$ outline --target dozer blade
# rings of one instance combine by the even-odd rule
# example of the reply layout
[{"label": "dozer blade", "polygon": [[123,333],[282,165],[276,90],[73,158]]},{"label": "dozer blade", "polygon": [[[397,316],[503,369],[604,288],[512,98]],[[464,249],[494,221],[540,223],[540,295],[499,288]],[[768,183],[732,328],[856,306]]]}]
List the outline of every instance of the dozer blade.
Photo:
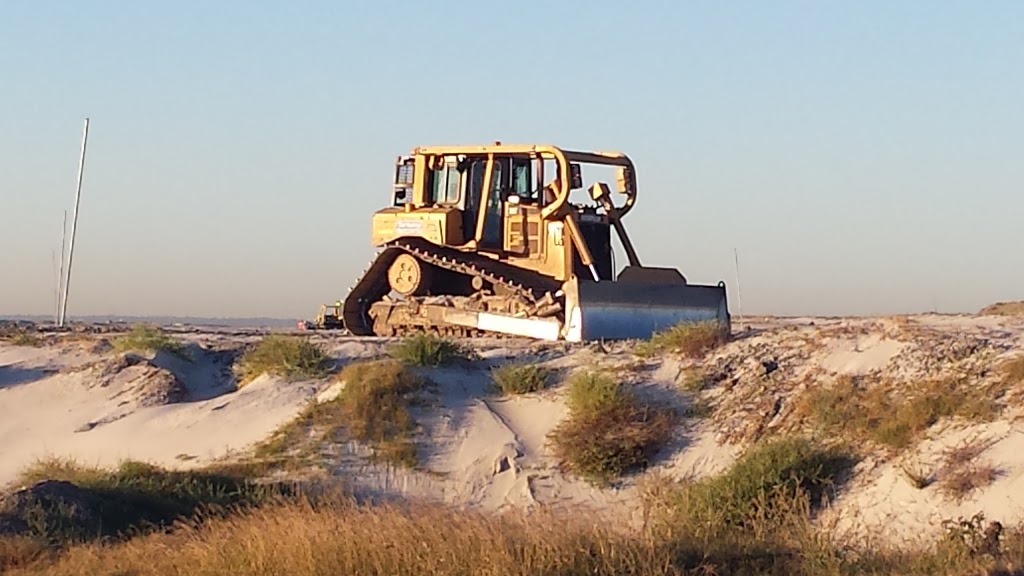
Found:
[{"label": "dozer blade", "polygon": [[726,335],[732,330],[724,282],[714,286],[687,284],[683,281],[668,281],[672,275],[642,280],[643,274],[628,274],[629,279],[598,282],[571,280],[563,286],[566,294],[567,324],[564,337],[570,341],[633,339],[647,339],[657,332],[681,323],[716,322]]}]

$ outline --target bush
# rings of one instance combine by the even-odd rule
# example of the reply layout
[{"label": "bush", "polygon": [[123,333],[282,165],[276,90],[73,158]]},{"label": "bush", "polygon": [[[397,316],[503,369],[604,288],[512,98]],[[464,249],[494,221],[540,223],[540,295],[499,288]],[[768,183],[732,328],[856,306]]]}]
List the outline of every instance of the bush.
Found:
[{"label": "bush", "polygon": [[719,322],[711,321],[703,322],[682,322],[668,329],[654,333],[649,340],[640,343],[635,349],[639,355],[644,356],[667,352],[680,354],[690,358],[702,358],[708,353],[728,341],[728,334]]},{"label": "bush", "polygon": [[726,473],[693,482],[681,482],[661,491],[655,499],[648,498],[647,504],[655,510],[654,524],[674,532],[684,531],[698,538],[711,539],[722,537],[731,531],[758,531],[762,533],[784,526],[802,523],[810,509],[821,504],[823,499],[853,464],[853,458],[844,450],[825,447],[806,438],[796,437],[775,440],[752,448],[737,460]]},{"label": "bush", "polygon": [[43,341],[36,333],[23,329],[19,329],[6,333],[0,334],[0,341],[4,341],[14,346],[31,347],[38,347],[42,345]]},{"label": "bush", "polygon": [[672,438],[676,416],[671,410],[650,406],[640,401],[619,382],[606,376],[592,373],[580,373],[569,381],[568,405],[571,414],[551,432],[555,453],[565,468],[598,485],[605,485],[621,475],[647,467],[652,457]]},{"label": "bush", "polygon": [[445,339],[429,333],[418,332],[403,339],[391,348],[390,352],[393,357],[414,365],[435,367],[449,364],[466,359],[470,356],[470,352],[451,340]]},{"label": "bush", "polygon": [[30,497],[29,508],[7,513],[21,514],[15,520],[24,522],[27,528],[21,536],[52,545],[62,545],[104,537],[124,537],[166,526],[179,519],[193,517],[201,512],[210,514],[226,508],[256,505],[286,493],[278,488],[258,485],[239,478],[198,471],[180,472],[167,471],[150,464],[127,460],[114,470],[84,467],[70,461],[53,459],[41,461],[25,470],[20,479],[26,486],[46,481],[62,481],[72,484],[61,491],[77,497],[69,502],[64,501],[57,491]]},{"label": "bush", "polygon": [[277,334],[273,334],[265,337],[258,343],[244,353],[236,364],[235,371],[239,378],[240,385],[247,383],[265,373],[280,376],[288,379],[319,378],[326,376],[330,368],[330,362],[321,347],[302,337]]},{"label": "bush", "polygon": [[491,375],[493,383],[500,392],[506,395],[525,394],[539,391],[547,388],[551,375],[551,370],[539,365],[528,363],[509,363],[493,369]]},{"label": "bush", "polygon": [[625,386],[619,381],[604,374],[593,372],[581,372],[574,375],[569,381],[567,402],[569,409],[578,414],[597,412],[632,401],[627,394]]},{"label": "bush", "polygon": [[111,342],[113,349],[120,352],[167,352],[181,356],[185,356],[185,347],[182,342],[166,333],[156,326],[137,324],[126,334],[114,338]]}]

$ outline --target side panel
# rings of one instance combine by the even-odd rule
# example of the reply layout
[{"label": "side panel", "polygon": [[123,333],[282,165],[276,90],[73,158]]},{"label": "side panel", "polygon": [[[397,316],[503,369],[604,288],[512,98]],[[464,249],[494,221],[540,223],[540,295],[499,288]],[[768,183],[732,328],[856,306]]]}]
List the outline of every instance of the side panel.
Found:
[{"label": "side panel", "polygon": [[384,209],[374,213],[372,220],[371,241],[373,245],[378,246],[400,237],[419,236],[431,242],[442,245],[457,245],[463,243],[462,221],[460,212],[453,208],[422,208],[409,211],[393,208]]}]

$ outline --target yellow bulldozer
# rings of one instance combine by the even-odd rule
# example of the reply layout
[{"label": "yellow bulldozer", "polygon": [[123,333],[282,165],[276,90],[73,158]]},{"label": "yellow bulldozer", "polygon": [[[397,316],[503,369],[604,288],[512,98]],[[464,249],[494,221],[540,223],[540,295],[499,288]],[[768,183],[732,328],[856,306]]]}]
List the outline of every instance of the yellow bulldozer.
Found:
[{"label": "yellow bulldozer", "polygon": [[[622,220],[635,206],[637,191],[634,163],[621,152],[576,152],[549,145],[509,145],[496,142],[487,146],[422,146],[397,159],[391,205],[372,214],[372,244],[381,250],[344,300],[342,314],[345,328],[354,335],[397,336],[421,330],[453,336],[512,335],[547,340],[583,341],[640,338],[682,322],[715,322],[727,335],[731,328],[725,285],[691,285],[677,269],[642,266]],[[598,179],[585,186],[582,169],[613,174],[621,205],[614,204],[609,184]],[[613,228],[628,262],[617,274],[614,269]],[[570,201],[570,194],[585,191],[584,202]]]}]

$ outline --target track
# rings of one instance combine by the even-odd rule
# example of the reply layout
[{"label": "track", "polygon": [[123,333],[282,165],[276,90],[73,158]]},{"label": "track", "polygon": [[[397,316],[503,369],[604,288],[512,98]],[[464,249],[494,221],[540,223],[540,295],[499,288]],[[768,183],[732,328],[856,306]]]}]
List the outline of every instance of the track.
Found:
[{"label": "track", "polygon": [[399,255],[407,252],[420,260],[438,268],[470,277],[477,277],[495,286],[501,286],[510,294],[535,304],[545,295],[559,290],[559,283],[551,278],[526,271],[478,254],[436,245],[420,238],[403,238],[388,243],[373,261],[347,296],[343,306],[343,317],[345,325],[349,332],[358,336],[369,336],[376,335],[369,312],[371,305],[380,301],[391,291],[386,271]]}]

